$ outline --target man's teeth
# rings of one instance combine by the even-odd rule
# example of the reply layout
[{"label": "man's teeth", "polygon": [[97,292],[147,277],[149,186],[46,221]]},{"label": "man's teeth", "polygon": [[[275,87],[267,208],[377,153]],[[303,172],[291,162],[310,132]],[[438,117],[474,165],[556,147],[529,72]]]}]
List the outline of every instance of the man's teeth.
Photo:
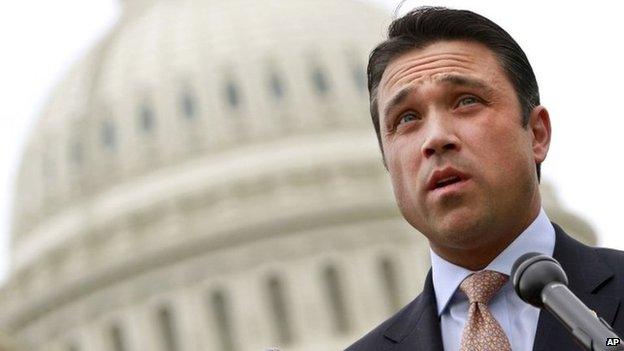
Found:
[{"label": "man's teeth", "polygon": [[457,176],[449,176],[449,177],[439,180],[436,184],[439,186],[451,181],[457,180],[460,178]]}]

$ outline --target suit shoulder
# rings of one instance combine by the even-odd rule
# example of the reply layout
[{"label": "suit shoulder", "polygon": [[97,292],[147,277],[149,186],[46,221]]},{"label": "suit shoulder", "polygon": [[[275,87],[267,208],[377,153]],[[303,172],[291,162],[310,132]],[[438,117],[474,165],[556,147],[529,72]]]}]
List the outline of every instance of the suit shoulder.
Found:
[{"label": "suit shoulder", "polygon": [[384,336],[385,331],[405,314],[412,310],[413,306],[417,304],[422,295],[418,295],[414,300],[390,317],[363,336],[350,346],[345,349],[345,351],[380,351],[385,350],[394,344],[394,342]]},{"label": "suit shoulder", "polygon": [[618,260],[618,262],[624,260],[624,251],[610,248],[599,247],[595,247],[597,248],[594,248],[600,255],[607,258],[608,259]]},{"label": "suit shoulder", "polygon": [[624,264],[624,251],[608,248],[594,248],[595,251],[601,259],[606,264],[616,272],[620,273],[621,269]]}]

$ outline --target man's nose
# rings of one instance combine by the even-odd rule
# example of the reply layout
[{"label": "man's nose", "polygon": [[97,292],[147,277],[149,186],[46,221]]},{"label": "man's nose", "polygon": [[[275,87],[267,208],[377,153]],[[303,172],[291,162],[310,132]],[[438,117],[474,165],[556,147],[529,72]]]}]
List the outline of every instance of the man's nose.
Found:
[{"label": "man's nose", "polygon": [[443,116],[433,116],[428,119],[426,130],[426,138],[422,146],[422,153],[425,158],[428,158],[434,155],[440,155],[448,151],[459,151],[459,140],[455,134],[452,122]]}]

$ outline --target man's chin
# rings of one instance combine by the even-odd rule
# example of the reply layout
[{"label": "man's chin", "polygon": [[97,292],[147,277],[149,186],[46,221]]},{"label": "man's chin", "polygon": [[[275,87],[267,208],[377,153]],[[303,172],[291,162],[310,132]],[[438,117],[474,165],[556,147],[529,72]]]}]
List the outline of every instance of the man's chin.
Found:
[{"label": "man's chin", "polygon": [[433,235],[437,236],[440,239],[448,240],[449,243],[464,244],[476,244],[480,241],[483,228],[486,221],[483,217],[475,213],[474,209],[464,208],[459,208],[448,212],[432,221],[434,231]]}]

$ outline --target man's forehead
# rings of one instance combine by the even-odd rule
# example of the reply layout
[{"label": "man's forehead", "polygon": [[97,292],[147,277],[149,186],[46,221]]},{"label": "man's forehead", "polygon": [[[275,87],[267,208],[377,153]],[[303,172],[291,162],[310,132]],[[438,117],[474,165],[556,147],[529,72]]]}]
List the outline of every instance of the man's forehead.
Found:
[{"label": "man's forehead", "polygon": [[401,95],[405,91],[412,92],[417,90],[419,86],[424,84],[426,82],[430,82],[452,86],[464,86],[485,89],[489,89],[490,87],[487,82],[478,76],[474,75],[469,72],[439,72],[431,75],[422,81],[418,81],[402,86],[400,90]]},{"label": "man's forehead", "polygon": [[387,87],[395,84],[402,79],[408,78],[417,79],[425,76],[431,78],[436,74],[448,72],[455,69],[458,72],[467,73],[467,71],[477,69],[483,61],[495,60],[495,54],[488,48],[479,42],[463,40],[449,40],[447,41],[437,41],[421,47],[409,50],[401,54],[389,61],[382,75],[380,82],[380,87]]},{"label": "man's forehead", "polygon": [[[447,83],[476,85],[474,83],[479,80],[484,81],[488,78],[499,73],[504,73],[494,53],[484,45],[475,41],[453,40],[451,41],[439,41],[420,48],[415,48],[400,55],[390,61],[382,75],[377,93],[378,103],[382,104],[387,100],[391,99],[393,95],[409,86],[415,86],[430,81]],[[499,69],[485,71],[484,67],[498,67]]]}]

